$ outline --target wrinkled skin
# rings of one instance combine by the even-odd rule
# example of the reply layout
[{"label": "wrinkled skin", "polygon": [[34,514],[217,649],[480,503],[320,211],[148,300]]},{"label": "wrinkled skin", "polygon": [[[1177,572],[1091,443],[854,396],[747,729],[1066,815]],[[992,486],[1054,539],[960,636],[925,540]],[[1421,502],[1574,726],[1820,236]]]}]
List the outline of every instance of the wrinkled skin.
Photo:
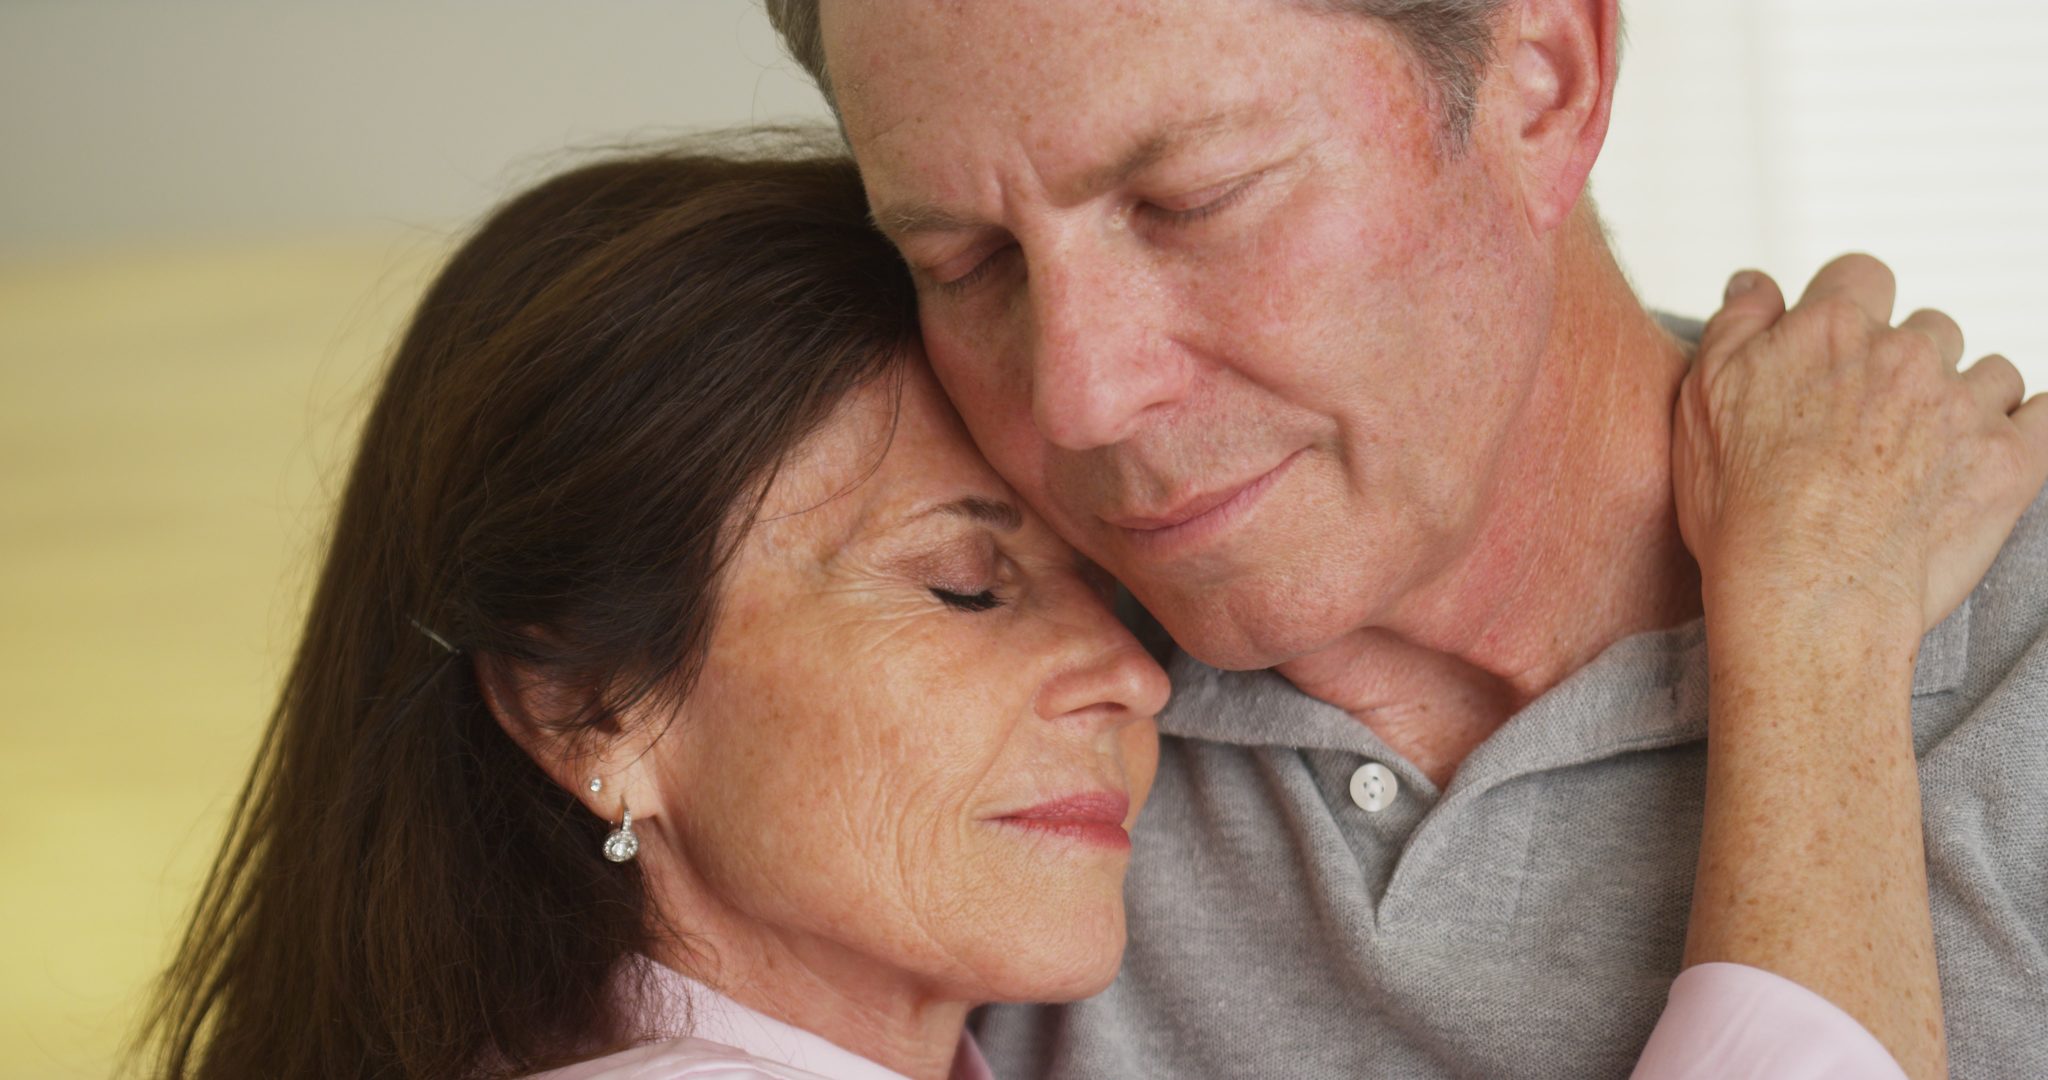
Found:
[{"label": "wrinkled skin", "polygon": [[[1961,599],[2042,480],[2042,410],[2007,419],[2019,401],[1997,363],[1959,377],[1960,341],[1927,317],[1891,329],[1889,289],[1879,304],[1829,298],[1720,325],[1688,381],[1689,356],[1650,323],[1580,197],[1608,113],[1617,7],[1610,1],[1522,0],[1508,6],[1479,96],[1470,147],[1445,157],[1423,88],[1400,45],[1371,20],[1330,18],[1268,0],[827,0],[822,7],[825,54],[878,224],[897,242],[918,281],[932,363],[989,460],[1065,536],[1130,587],[1196,658],[1223,667],[1272,667],[1304,692],[1357,715],[1441,788],[1468,752],[1521,706],[1627,634],[1699,615],[1706,592],[1710,631],[1733,626],[1762,661],[1717,672],[1720,761],[1748,735],[1799,727],[1764,707],[1804,701],[1784,686],[1858,686],[1840,673],[1881,669],[1907,679],[1881,702],[1902,710],[1918,633]],[[1941,1070],[1938,1002],[1915,813],[1909,797],[1869,830],[1857,865],[1900,868],[1884,885],[1778,875],[1825,902],[1755,904],[1718,887],[1778,852],[1802,850],[1796,828],[1711,844],[1701,895],[1735,895],[1712,924],[1718,945],[1775,936],[1810,941],[1844,914],[1896,945],[1897,963],[1870,963],[1864,949],[1805,956],[1794,969],[1809,985],[1829,986],[1919,1076]],[[1727,614],[1773,613],[1816,586],[1858,590],[1878,599],[1855,609],[1889,660],[1825,664],[1786,646],[1785,628]],[[1826,746],[1830,722],[1897,719],[1875,702],[1832,700],[1800,714],[1823,727],[1810,746]],[[1815,821],[1814,792],[1793,774],[1775,820]],[[1886,791],[1913,789],[1909,742],[1892,748]],[[1840,755],[1822,754],[1812,776],[1841,780]],[[1709,799],[1723,820],[1748,805],[1724,796]],[[1903,1007],[1873,1001],[1842,988],[1877,987]],[[1811,645],[1815,623],[1790,627],[1790,644]],[[1784,747],[1765,743],[1763,778]]]},{"label": "wrinkled skin", "polygon": [[[1166,698],[1165,675],[1108,610],[1103,577],[1026,510],[980,458],[921,360],[907,363],[899,413],[893,380],[856,392],[783,469],[723,583],[723,606],[701,677],[676,716],[638,721],[654,738],[623,771],[643,833],[642,859],[663,912],[693,936],[671,963],[885,1062],[903,1055],[833,1029],[836,1009],[873,1010],[848,1026],[872,1032],[910,1027],[902,1012],[932,1002],[948,1047],[970,1000],[1076,998],[1099,990],[1113,977],[1124,941],[1121,889],[1128,849],[1016,828],[993,817],[1084,790],[1127,794],[1133,820],[1149,787],[1158,752],[1151,718]],[[1014,521],[987,521],[940,508],[968,497],[1011,509]],[[945,602],[938,591],[971,598],[972,611]]]},{"label": "wrinkled skin", "polygon": [[[828,63],[875,212],[919,277],[926,344],[939,375],[989,459],[1060,532],[1127,585],[1191,653],[1221,667],[1270,667],[1363,625],[1395,623],[1452,569],[1473,570],[1472,549],[1530,430],[1552,303],[1547,237],[1563,213],[1532,189],[1511,124],[1481,125],[1467,154],[1443,157],[1423,82],[1390,32],[1373,20],[1325,16],[1270,0],[1195,0],[1163,19],[1154,5],[1061,0],[1025,5],[946,5],[881,1],[823,5]],[[1157,527],[1255,481],[1253,495],[1173,529]]]},{"label": "wrinkled skin", "polygon": [[1710,586],[1815,597],[1906,613],[1895,622],[1915,638],[1955,609],[1988,569],[2012,526],[2048,478],[2048,398],[2023,404],[2025,383],[2009,359],[1989,355],[1960,373],[1963,333],[1945,314],[1923,309],[1890,327],[1895,286],[1890,270],[1868,256],[1850,255],[1825,266],[1796,307],[1785,313],[1774,282],[1743,274],[1731,303],[1716,317],[1678,400],[1673,445],[1676,502],[1680,524]]}]

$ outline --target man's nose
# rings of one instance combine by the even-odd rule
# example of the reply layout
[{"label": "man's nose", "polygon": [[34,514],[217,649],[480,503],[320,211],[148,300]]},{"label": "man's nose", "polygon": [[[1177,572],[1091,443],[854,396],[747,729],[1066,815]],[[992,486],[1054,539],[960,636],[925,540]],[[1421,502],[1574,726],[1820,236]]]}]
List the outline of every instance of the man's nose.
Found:
[{"label": "man's nose", "polygon": [[1185,392],[1189,365],[1172,341],[1171,298],[1160,284],[1112,253],[1087,251],[1069,244],[1032,267],[1029,280],[1032,333],[1029,341],[1033,419],[1041,436],[1056,447],[1079,451],[1114,444],[1128,438],[1147,411],[1172,404]]}]

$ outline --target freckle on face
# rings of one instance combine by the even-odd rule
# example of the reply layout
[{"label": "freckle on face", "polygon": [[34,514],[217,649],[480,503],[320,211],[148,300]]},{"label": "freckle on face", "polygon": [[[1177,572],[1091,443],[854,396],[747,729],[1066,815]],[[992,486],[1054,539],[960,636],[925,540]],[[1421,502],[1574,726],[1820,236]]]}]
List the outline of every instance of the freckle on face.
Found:
[{"label": "freckle on face", "polygon": [[992,808],[1013,808],[1046,775],[1068,784],[1109,768],[1140,797],[1151,767],[1135,754],[1104,761],[1091,742],[1036,716],[1032,703],[1091,625],[1071,605],[1091,595],[1074,572],[1074,556],[1040,523],[1027,520],[1007,538],[1017,562],[1046,577],[1033,607],[998,614],[949,611],[903,571],[926,538],[969,535],[970,524],[904,534],[888,528],[906,509],[969,493],[1016,502],[977,454],[928,373],[907,375],[901,402],[879,388],[859,394],[784,468],[724,582],[734,620],[721,620],[680,724],[656,747],[672,802],[661,809],[683,858],[721,900],[753,923],[876,962],[900,965],[969,997],[1041,999],[1090,993],[1113,973],[1122,942],[1121,860],[1020,843],[982,820]]},{"label": "freckle on face", "polygon": [[[1450,565],[1473,533],[1509,435],[1533,386],[1549,299],[1531,275],[1528,241],[1483,125],[1463,157],[1441,158],[1426,98],[1402,47],[1371,19],[1317,16],[1291,4],[1193,0],[1171,21],[1150,6],[1047,0],[1029,5],[828,4],[827,45],[833,69],[858,87],[841,104],[873,199],[930,204],[999,227],[1019,244],[1021,268],[968,300],[925,295],[923,325],[935,368],[989,460],[1065,537],[1124,581],[1192,653],[1228,667],[1268,666],[1381,616],[1401,597]],[[1261,110],[1266,136],[1301,151],[1256,200],[1175,235],[1120,226],[1145,190],[1075,194],[1088,177],[1160,125],[1234,107]],[[1251,480],[1295,454],[1301,455],[1258,505],[1198,547],[1142,544],[1114,524]],[[1065,443],[1047,388],[1081,407],[1109,410],[1134,385],[1120,430],[1099,446]],[[1055,291],[1070,270],[1082,284]]]}]

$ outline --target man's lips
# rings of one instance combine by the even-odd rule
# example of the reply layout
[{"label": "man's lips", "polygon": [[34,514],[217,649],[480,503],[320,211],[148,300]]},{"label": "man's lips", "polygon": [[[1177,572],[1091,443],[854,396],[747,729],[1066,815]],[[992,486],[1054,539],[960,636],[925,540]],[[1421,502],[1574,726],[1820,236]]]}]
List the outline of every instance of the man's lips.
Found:
[{"label": "man's lips", "polygon": [[1220,488],[1186,499],[1166,510],[1148,514],[1103,515],[1101,519],[1114,526],[1139,534],[1161,534],[1190,525],[1207,516],[1224,512],[1250,502],[1271,485],[1300,452],[1296,451],[1268,470],[1242,482]]},{"label": "man's lips", "polygon": [[1124,823],[1130,812],[1130,799],[1124,794],[1107,791],[1078,793],[1047,801],[1028,808],[996,816],[993,820],[1002,824],[1114,848],[1128,849],[1130,842]]}]

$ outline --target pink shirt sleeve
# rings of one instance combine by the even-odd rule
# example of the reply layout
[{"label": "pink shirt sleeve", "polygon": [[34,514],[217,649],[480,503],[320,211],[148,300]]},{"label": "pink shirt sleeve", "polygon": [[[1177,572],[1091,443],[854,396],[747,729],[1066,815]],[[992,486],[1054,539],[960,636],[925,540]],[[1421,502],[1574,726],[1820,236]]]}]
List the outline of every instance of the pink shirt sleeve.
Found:
[{"label": "pink shirt sleeve", "polygon": [[1905,1074],[1888,1052],[1858,1021],[1826,999],[1791,980],[1757,968],[1731,963],[1707,963],[1688,968],[1674,981],[1665,1008],[1631,1077],[1637,1080],[1905,1080]]}]

